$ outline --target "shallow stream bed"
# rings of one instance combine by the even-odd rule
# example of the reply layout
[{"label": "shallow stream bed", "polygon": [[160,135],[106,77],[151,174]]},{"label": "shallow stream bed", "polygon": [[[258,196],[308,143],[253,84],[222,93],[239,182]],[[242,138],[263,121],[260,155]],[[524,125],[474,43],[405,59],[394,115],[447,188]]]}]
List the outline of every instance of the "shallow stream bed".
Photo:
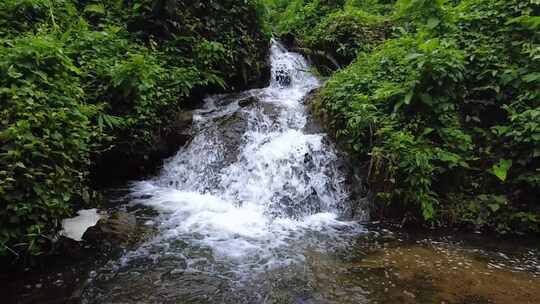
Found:
[{"label": "shallow stream bed", "polygon": [[365,232],[350,240],[348,244],[332,251],[322,251],[315,248],[307,248],[302,252],[306,259],[301,263],[292,264],[256,274],[241,284],[235,283],[226,278],[203,271],[192,271],[179,270],[179,265],[185,265],[177,259],[171,258],[157,267],[153,261],[140,261],[123,269],[108,268],[106,261],[82,263],[58,261],[42,270],[2,274],[0,291],[4,303],[83,303],[81,295],[85,292],[97,297],[99,289],[112,291],[107,296],[101,295],[99,301],[86,298],[85,303],[449,303],[477,304],[490,303],[540,303],[540,248],[538,240],[526,239],[512,240],[495,236],[399,232],[396,228],[394,232],[371,225]]}]

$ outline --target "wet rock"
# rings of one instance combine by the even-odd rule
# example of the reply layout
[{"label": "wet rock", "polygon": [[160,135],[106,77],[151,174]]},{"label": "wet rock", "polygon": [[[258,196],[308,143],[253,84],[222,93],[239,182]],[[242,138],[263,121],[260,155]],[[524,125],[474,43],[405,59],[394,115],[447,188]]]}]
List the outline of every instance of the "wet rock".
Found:
[{"label": "wet rock", "polygon": [[302,100],[302,104],[306,105],[311,115],[308,114],[306,124],[304,127],[304,132],[308,134],[313,134],[324,133],[325,131],[321,123],[314,114],[313,108],[314,101],[317,96],[319,89],[314,89],[307,94]]},{"label": "wet rock", "polygon": [[393,242],[397,240],[397,238],[393,233],[389,231],[384,231],[383,229],[383,233],[380,237],[380,241],[383,242]]},{"label": "wet rock", "polygon": [[306,153],[304,156],[304,164],[306,165],[306,169],[308,170],[312,170],[315,166],[313,158],[311,154],[310,153]]},{"label": "wet rock", "polygon": [[302,98],[301,103],[305,105],[310,105],[315,98],[316,98],[320,91],[320,88],[315,88],[310,91]]},{"label": "wet rock", "polygon": [[81,242],[72,239],[64,236],[60,236],[54,245],[56,250],[60,255],[74,259],[79,259],[84,258],[87,254]]},{"label": "wet rock", "polygon": [[274,120],[274,121],[278,119],[280,115],[280,110],[281,110],[276,104],[270,103],[260,103],[261,107],[264,114],[268,116],[270,119]]},{"label": "wet rock", "polygon": [[170,131],[166,134],[161,142],[161,147],[159,147],[154,155],[157,159],[162,159],[170,156],[177,152],[179,148],[190,142],[193,138],[192,134],[193,118],[193,111],[181,111],[176,114],[176,117],[174,123]]},{"label": "wet rock", "polygon": [[279,40],[283,45],[286,49],[292,49],[298,47],[298,43],[295,37],[292,33],[283,33],[279,38]]},{"label": "wet rock", "polygon": [[124,144],[118,143],[114,148],[99,155],[93,162],[93,166],[91,169],[91,178],[97,187],[115,185],[130,179],[136,179],[154,173],[161,165],[163,159],[170,157],[176,153],[181,147],[192,140],[193,111],[179,111],[175,114],[175,118],[167,128],[158,132],[152,136],[152,144],[133,147],[129,144]]},{"label": "wet rock", "polygon": [[307,134],[315,134],[324,133],[324,130],[320,123],[313,118],[313,116],[308,116],[307,119],[306,124],[304,127],[304,132]]},{"label": "wet rock", "polygon": [[282,87],[287,87],[291,85],[292,80],[291,75],[287,72],[289,71],[282,70],[278,70],[280,71],[276,71],[275,77],[275,81]]},{"label": "wet rock", "polygon": [[238,101],[238,105],[243,108],[249,106],[258,102],[258,99],[256,97],[252,96],[245,99]]},{"label": "wet rock", "polygon": [[96,247],[106,250],[111,250],[117,248],[125,248],[136,239],[137,223],[135,216],[131,214],[123,212],[117,212],[106,218],[100,219],[96,225],[90,228],[83,234],[83,239]]},{"label": "wet rock", "polygon": [[248,125],[247,123],[247,119],[244,114],[240,112],[237,112],[229,116],[221,118],[218,122],[218,128],[220,133],[220,137],[227,152],[225,155],[224,164],[221,165],[227,165],[237,160],[238,155],[240,152],[240,148],[242,141],[244,132],[246,131]]},{"label": "wet rock", "polygon": [[173,127],[176,130],[182,133],[184,133],[190,130],[193,124],[193,112],[191,111],[179,111],[176,115],[175,121]]},{"label": "wet rock", "polygon": [[249,92],[239,92],[241,93],[236,93],[217,95],[212,97],[213,100],[216,106],[221,107],[227,106],[238,101],[245,100],[245,99],[256,98]]}]

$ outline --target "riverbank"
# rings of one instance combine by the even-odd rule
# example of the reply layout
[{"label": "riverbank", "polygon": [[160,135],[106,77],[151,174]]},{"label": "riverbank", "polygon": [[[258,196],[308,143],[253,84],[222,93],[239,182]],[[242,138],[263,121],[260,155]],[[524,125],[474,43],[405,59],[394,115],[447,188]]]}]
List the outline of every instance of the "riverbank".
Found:
[{"label": "riverbank", "polygon": [[540,40],[538,25],[540,6],[533,1],[417,1],[400,0],[396,1],[269,1],[276,32],[284,37],[294,49],[313,59],[320,73],[330,76],[316,97],[312,107],[341,147],[349,152],[356,172],[369,187],[374,219],[392,219],[412,225],[455,227],[504,233],[525,233],[537,235],[540,230],[540,209],[536,203],[540,188],[540,142],[539,107],[540,87],[538,47]]}]

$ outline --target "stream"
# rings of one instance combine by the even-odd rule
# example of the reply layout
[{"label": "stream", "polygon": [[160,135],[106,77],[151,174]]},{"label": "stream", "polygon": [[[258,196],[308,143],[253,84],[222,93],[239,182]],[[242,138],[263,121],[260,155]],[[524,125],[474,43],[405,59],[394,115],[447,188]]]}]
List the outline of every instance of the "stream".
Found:
[{"label": "stream", "polygon": [[[465,236],[403,233],[396,229],[387,230],[367,223],[368,212],[360,207],[353,220],[349,215],[357,199],[351,194],[342,158],[328,137],[313,125],[304,102],[306,95],[321,85],[302,56],[288,51],[275,40],[271,47],[272,78],[269,87],[233,94],[207,97],[203,108],[195,111],[193,140],[165,162],[158,176],[130,184],[123,208],[129,210],[155,210],[156,214],[142,223],[155,231],[154,235],[141,245],[85,273],[71,275],[84,283],[78,302],[89,303],[540,303],[540,245],[534,240],[488,240],[480,235]],[[17,303],[32,303],[23,299],[24,294],[47,294],[47,288],[32,285],[22,285]],[[51,292],[33,303],[64,303],[64,298]]]},{"label": "stream", "polygon": [[160,174],[152,179],[134,183],[131,189],[131,204],[149,206],[161,213],[156,220],[157,236],[136,250],[128,253],[106,270],[99,270],[100,276],[88,288],[84,298],[85,303],[122,302],[136,294],[136,301],[157,302],[163,299],[193,303],[249,303],[266,301],[272,288],[268,283],[277,283],[272,277],[281,272],[295,272],[306,263],[306,252],[332,252],[344,247],[354,237],[365,230],[362,226],[341,217],[350,196],[345,186],[345,178],[338,168],[338,156],[324,134],[307,131],[308,115],[302,100],[306,94],[320,85],[318,79],[311,74],[307,62],[301,55],[288,52],[277,42],[273,42],[271,49],[272,79],[269,87],[231,95],[214,96],[207,99],[203,108],[195,113],[194,139],[175,156],[166,161]]}]

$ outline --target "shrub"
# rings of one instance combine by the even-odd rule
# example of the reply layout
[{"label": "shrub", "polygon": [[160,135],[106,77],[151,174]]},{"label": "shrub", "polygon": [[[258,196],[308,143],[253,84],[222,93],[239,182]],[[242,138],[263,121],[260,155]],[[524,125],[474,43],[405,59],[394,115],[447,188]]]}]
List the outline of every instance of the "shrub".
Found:
[{"label": "shrub", "polygon": [[12,33],[34,29],[39,22],[49,17],[49,1],[45,0],[5,0],[0,3],[0,37]]},{"label": "shrub", "polygon": [[268,38],[263,32],[261,7],[258,1],[184,1],[154,0],[136,1],[8,0],[0,4],[0,255],[26,252],[36,255],[47,251],[59,228],[59,222],[72,213],[74,206],[97,204],[100,195],[92,188],[91,171],[101,159],[113,154],[125,159],[150,153],[163,135],[171,131],[175,117],[197,91],[210,92],[232,90],[257,83],[265,68]]},{"label": "shrub", "polygon": [[389,4],[382,1],[369,0],[325,1],[319,0],[312,0],[308,1],[291,1],[286,6],[273,3],[273,17],[277,22],[276,30],[279,36],[293,36],[298,45],[297,49],[314,58],[314,62],[321,73],[326,74],[351,63],[358,53],[367,52],[384,40],[390,32],[390,20],[382,15],[391,12]]},{"label": "shrub", "polygon": [[84,94],[79,82],[79,70],[64,52],[64,44],[53,35],[44,34],[30,35],[3,42],[0,48],[0,105],[0,140],[1,144],[0,157],[0,198],[1,202],[0,219],[2,226],[0,232],[0,243],[3,247],[17,239],[14,249],[26,248],[33,254],[38,254],[52,231],[57,230],[60,219],[70,214],[72,202],[79,200],[89,202],[92,193],[85,184],[86,170],[94,144],[100,133],[92,124],[92,119],[96,113],[96,108],[83,102]]},{"label": "shrub", "polygon": [[540,211],[535,201],[539,193],[538,183],[540,162],[538,124],[540,92],[539,61],[539,5],[533,1],[501,1],[467,0],[454,2],[402,0],[396,2],[395,29],[392,35],[398,35],[372,50],[351,47],[359,52],[356,60],[349,66],[333,75],[320,94],[318,108],[339,140],[358,156],[358,164],[367,163],[367,175],[377,198],[377,206],[396,206],[405,211],[404,217],[424,220],[433,224],[463,224],[494,229],[501,232],[516,231],[538,231]]},{"label": "shrub", "polygon": [[305,46],[311,49],[321,49],[337,57],[338,61],[343,65],[347,65],[361,52],[366,52],[370,50],[379,43],[384,40],[387,34],[386,32],[385,21],[382,17],[368,14],[360,10],[354,9],[348,10],[340,10],[329,15],[322,19],[311,32],[304,37],[304,42]]}]

